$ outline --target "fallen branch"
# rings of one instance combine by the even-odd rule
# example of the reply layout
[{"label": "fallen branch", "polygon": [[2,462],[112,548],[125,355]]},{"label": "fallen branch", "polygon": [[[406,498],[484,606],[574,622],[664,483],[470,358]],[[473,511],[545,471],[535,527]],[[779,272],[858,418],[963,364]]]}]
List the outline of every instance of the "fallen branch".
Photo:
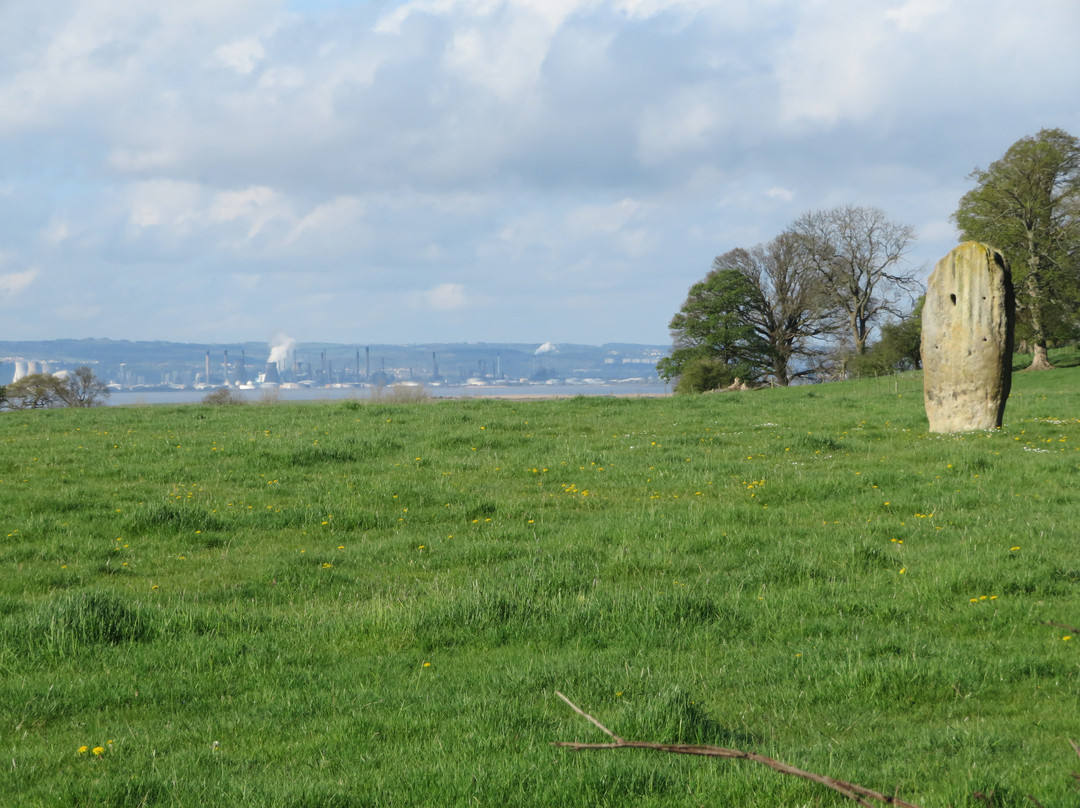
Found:
[{"label": "fallen branch", "polygon": [[1075,627],[1068,624],[1055,621],[1041,621],[1043,625],[1063,628],[1075,634],[1080,634],[1080,628]]},{"label": "fallen branch", "polygon": [[[1080,755],[1080,745],[1070,739],[1068,739],[1069,744],[1079,757]],[[1071,776],[1078,781],[1080,781],[1080,773],[1072,772]]]},{"label": "fallen branch", "polygon": [[580,709],[563,694],[556,691],[557,695],[577,713],[588,720],[613,739],[613,743],[591,744],[572,742],[552,742],[553,746],[569,748],[576,751],[627,748],[647,749],[675,754],[749,760],[762,764],[778,772],[808,780],[829,788],[852,800],[865,808],[875,808],[869,800],[874,800],[901,808],[920,808],[893,796],[889,796],[861,786],[826,776],[809,772],[757,753],[727,748],[701,745],[665,744],[625,740],[607,728],[592,716]]}]

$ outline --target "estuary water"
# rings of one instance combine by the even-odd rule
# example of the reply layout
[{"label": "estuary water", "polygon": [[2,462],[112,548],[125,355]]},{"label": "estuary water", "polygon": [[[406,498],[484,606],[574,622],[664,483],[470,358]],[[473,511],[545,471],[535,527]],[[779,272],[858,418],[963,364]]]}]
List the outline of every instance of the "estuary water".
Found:
[{"label": "estuary water", "polygon": [[[423,393],[432,398],[548,399],[580,396],[651,397],[671,395],[671,387],[660,383],[635,383],[585,384],[547,384],[406,386],[396,392],[389,388],[354,387],[268,388],[249,390],[233,390],[234,394],[252,403],[264,401],[311,402],[353,399],[366,400],[402,398]],[[181,389],[177,390],[131,390],[113,391],[106,403],[111,406],[148,406],[152,405],[201,402],[212,389],[198,390]]]}]

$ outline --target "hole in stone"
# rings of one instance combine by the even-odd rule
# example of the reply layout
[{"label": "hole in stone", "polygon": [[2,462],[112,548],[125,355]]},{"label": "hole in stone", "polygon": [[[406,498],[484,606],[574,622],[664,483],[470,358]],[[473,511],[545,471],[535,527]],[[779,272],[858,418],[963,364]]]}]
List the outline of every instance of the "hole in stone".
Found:
[{"label": "hole in stone", "polygon": [[950,299],[954,306],[955,305],[957,301],[956,296],[955,294],[950,294]]}]

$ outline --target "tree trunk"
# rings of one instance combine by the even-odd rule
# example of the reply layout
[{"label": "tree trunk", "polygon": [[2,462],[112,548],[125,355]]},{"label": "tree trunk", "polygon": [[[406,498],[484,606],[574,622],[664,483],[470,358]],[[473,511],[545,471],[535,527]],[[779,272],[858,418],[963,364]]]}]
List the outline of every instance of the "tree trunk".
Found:
[{"label": "tree trunk", "polygon": [[1035,344],[1033,358],[1031,363],[1026,370],[1031,371],[1052,369],[1053,365],[1049,362],[1047,352],[1047,347],[1044,340]]},{"label": "tree trunk", "polygon": [[1047,342],[1043,328],[1042,315],[1042,291],[1038,269],[1038,257],[1033,257],[1030,262],[1033,266],[1029,271],[1026,281],[1027,290],[1030,298],[1031,326],[1033,334],[1033,360],[1026,370],[1032,371],[1052,369],[1047,353]]},{"label": "tree trunk", "polygon": [[774,375],[777,385],[784,387],[790,386],[790,379],[788,373],[787,362],[785,359],[777,358],[774,362]]}]

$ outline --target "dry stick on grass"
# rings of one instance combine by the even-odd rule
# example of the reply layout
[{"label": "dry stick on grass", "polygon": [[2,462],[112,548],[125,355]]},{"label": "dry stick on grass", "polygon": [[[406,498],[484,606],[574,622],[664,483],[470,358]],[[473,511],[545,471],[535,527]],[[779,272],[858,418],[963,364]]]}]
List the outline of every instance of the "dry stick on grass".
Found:
[{"label": "dry stick on grass", "polygon": [[558,696],[577,713],[585,718],[613,739],[614,743],[592,744],[572,742],[555,742],[551,745],[578,750],[633,748],[647,749],[675,754],[748,760],[760,763],[776,771],[818,783],[839,793],[866,808],[875,808],[867,799],[875,800],[902,808],[920,808],[893,796],[891,797],[861,786],[803,770],[757,753],[713,746],[674,744],[665,744],[625,740],[607,728],[592,716],[580,709],[561,692],[555,691]]},{"label": "dry stick on grass", "polygon": [[1042,621],[1043,626],[1044,625],[1063,628],[1075,634],[1080,634],[1080,628],[1075,627],[1064,623],[1053,621]]}]

